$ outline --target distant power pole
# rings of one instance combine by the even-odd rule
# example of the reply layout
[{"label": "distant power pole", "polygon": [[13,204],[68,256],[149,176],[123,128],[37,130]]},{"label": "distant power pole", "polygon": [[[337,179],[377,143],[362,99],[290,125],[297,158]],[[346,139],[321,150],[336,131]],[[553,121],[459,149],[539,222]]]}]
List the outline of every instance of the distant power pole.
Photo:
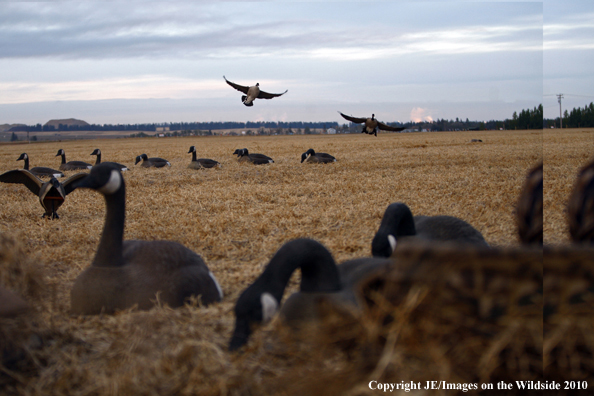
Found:
[{"label": "distant power pole", "polygon": [[562,129],[562,108],[561,106],[562,102],[563,94],[559,94],[555,95],[558,97],[558,102],[560,106],[560,129]]}]

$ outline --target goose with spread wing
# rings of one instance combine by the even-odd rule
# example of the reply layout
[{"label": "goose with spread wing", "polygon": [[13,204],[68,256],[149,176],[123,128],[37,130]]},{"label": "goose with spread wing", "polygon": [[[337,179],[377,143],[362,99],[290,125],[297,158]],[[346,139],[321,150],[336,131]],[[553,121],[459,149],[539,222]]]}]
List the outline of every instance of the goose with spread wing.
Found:
[{"label": "goose with spread wing", "polygon": [[364,125],[361,133],[372,134],[377,137],[378,130],[392,131],[395,132],[401,131],[405,129],[404,127],[396,127],[390,126],[381,122],[376,119],[374,114],[372,114],[371,118],[363,118],[348,116],[340,112],[339,113],[342,117],[349,121],[359,124],[363,123]]},{"label": "goose with spread wing", "polygon": [[253,86],[245,86],[234,83],[228,80],[223,76],[225,80],[230,86],[239,91],[244,93],[246,95],[242,95],[242,103],[246,106],[252,107],[254,99],[271,99],[285,94],[289,90],[285,90],[285,92],[277,94],[270,93],[260,90],[258,82]]}]

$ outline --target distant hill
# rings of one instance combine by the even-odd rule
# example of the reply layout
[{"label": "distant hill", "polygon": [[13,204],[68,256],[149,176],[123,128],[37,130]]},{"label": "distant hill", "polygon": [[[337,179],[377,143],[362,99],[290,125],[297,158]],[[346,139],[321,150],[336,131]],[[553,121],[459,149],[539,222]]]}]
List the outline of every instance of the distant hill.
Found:
[{"label": "distant hill", "polygon": [[56,119],[48,121],[44,126],[52,126],[56,128],[57,129],[61,123],[61,125],[72,126],[80,126],[78,127],[90,126],[90,124],[82,120],[74,119],[75,118],[71,118],[67,119]]},{"label": "distant hill", "polygon": [[0,124],[0,133],[3,132],[8,131],[12,128],[17,127],[26,127],[26,125],[24,124]]}]

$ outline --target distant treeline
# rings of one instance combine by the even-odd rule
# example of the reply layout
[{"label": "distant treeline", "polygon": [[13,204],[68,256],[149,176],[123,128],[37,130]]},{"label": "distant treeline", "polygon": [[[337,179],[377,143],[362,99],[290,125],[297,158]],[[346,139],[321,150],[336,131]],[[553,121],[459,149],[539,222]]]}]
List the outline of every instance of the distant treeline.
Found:
[{"label": "distant treeline", "polygon": [[[589,105],[585,105],[583,109],[578,107],[571,110],[570,112],[566,109],[563,114],[563,121],[562,119],[563,128],[571,128],[594,127],[594,102],[591,102]],[[560,126],[559,117],[556,118],[544,120],[544,127],[547,128]]]}]

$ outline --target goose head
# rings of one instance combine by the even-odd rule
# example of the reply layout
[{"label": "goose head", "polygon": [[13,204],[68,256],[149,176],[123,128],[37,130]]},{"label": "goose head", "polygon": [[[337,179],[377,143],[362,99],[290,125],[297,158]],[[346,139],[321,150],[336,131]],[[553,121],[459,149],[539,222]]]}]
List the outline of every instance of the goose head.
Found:
[{"label": "goose head", "polygon": [[135,165],[137,164],[142,160],[147,160],[148,158],[149,157],[145,154],[140,154],[142,155],[137,156],[135,161]]},{"label": "goose head", "polygon": [[101,154],[101,150],[97,148],[98,149],[96,149],[89,155],[99,155]]},{"label": "goose head", "polygon": [[303,163],[309,156],[314,155],[315,155],[315,151],[311,148],[306,151],[306,152],[301,155],[301,163]]},{"label": "goose head", "polygon": [[56,155],[56,156],[60,156],[65,155],[65,153],[63,149],[59,149]]},{"label": "goose head", "polygon": [[89,188],[97,191],[107,196],[112,195],[119,191],[123,186],[123,178],[121,174],[120,169],[117,165],[108,163],[102,163],[93,167],[88,175],[79,180],[74,184],[74,188]]},{"label": "goose head", "polygon": [[27,160],[28,158],[28,157],[27,153],[22,153],[17,159],[17,161],[22,160]]},{"label": "goose head", "polygon": [[386,210],[382,219],[379,230],[374,237],[372,243],[372,255],[375,257],[390,257],[394,251],[399,237],[416,235],[414,220],[412,213],[406,204],[398,202],[390,204]]},{"label": "goose head", "polygon": [[[190,146],[188,153],[191,153],[196,151],[195,148],[195,146]],[[236,151],[237,153],[237,150]]]}]

